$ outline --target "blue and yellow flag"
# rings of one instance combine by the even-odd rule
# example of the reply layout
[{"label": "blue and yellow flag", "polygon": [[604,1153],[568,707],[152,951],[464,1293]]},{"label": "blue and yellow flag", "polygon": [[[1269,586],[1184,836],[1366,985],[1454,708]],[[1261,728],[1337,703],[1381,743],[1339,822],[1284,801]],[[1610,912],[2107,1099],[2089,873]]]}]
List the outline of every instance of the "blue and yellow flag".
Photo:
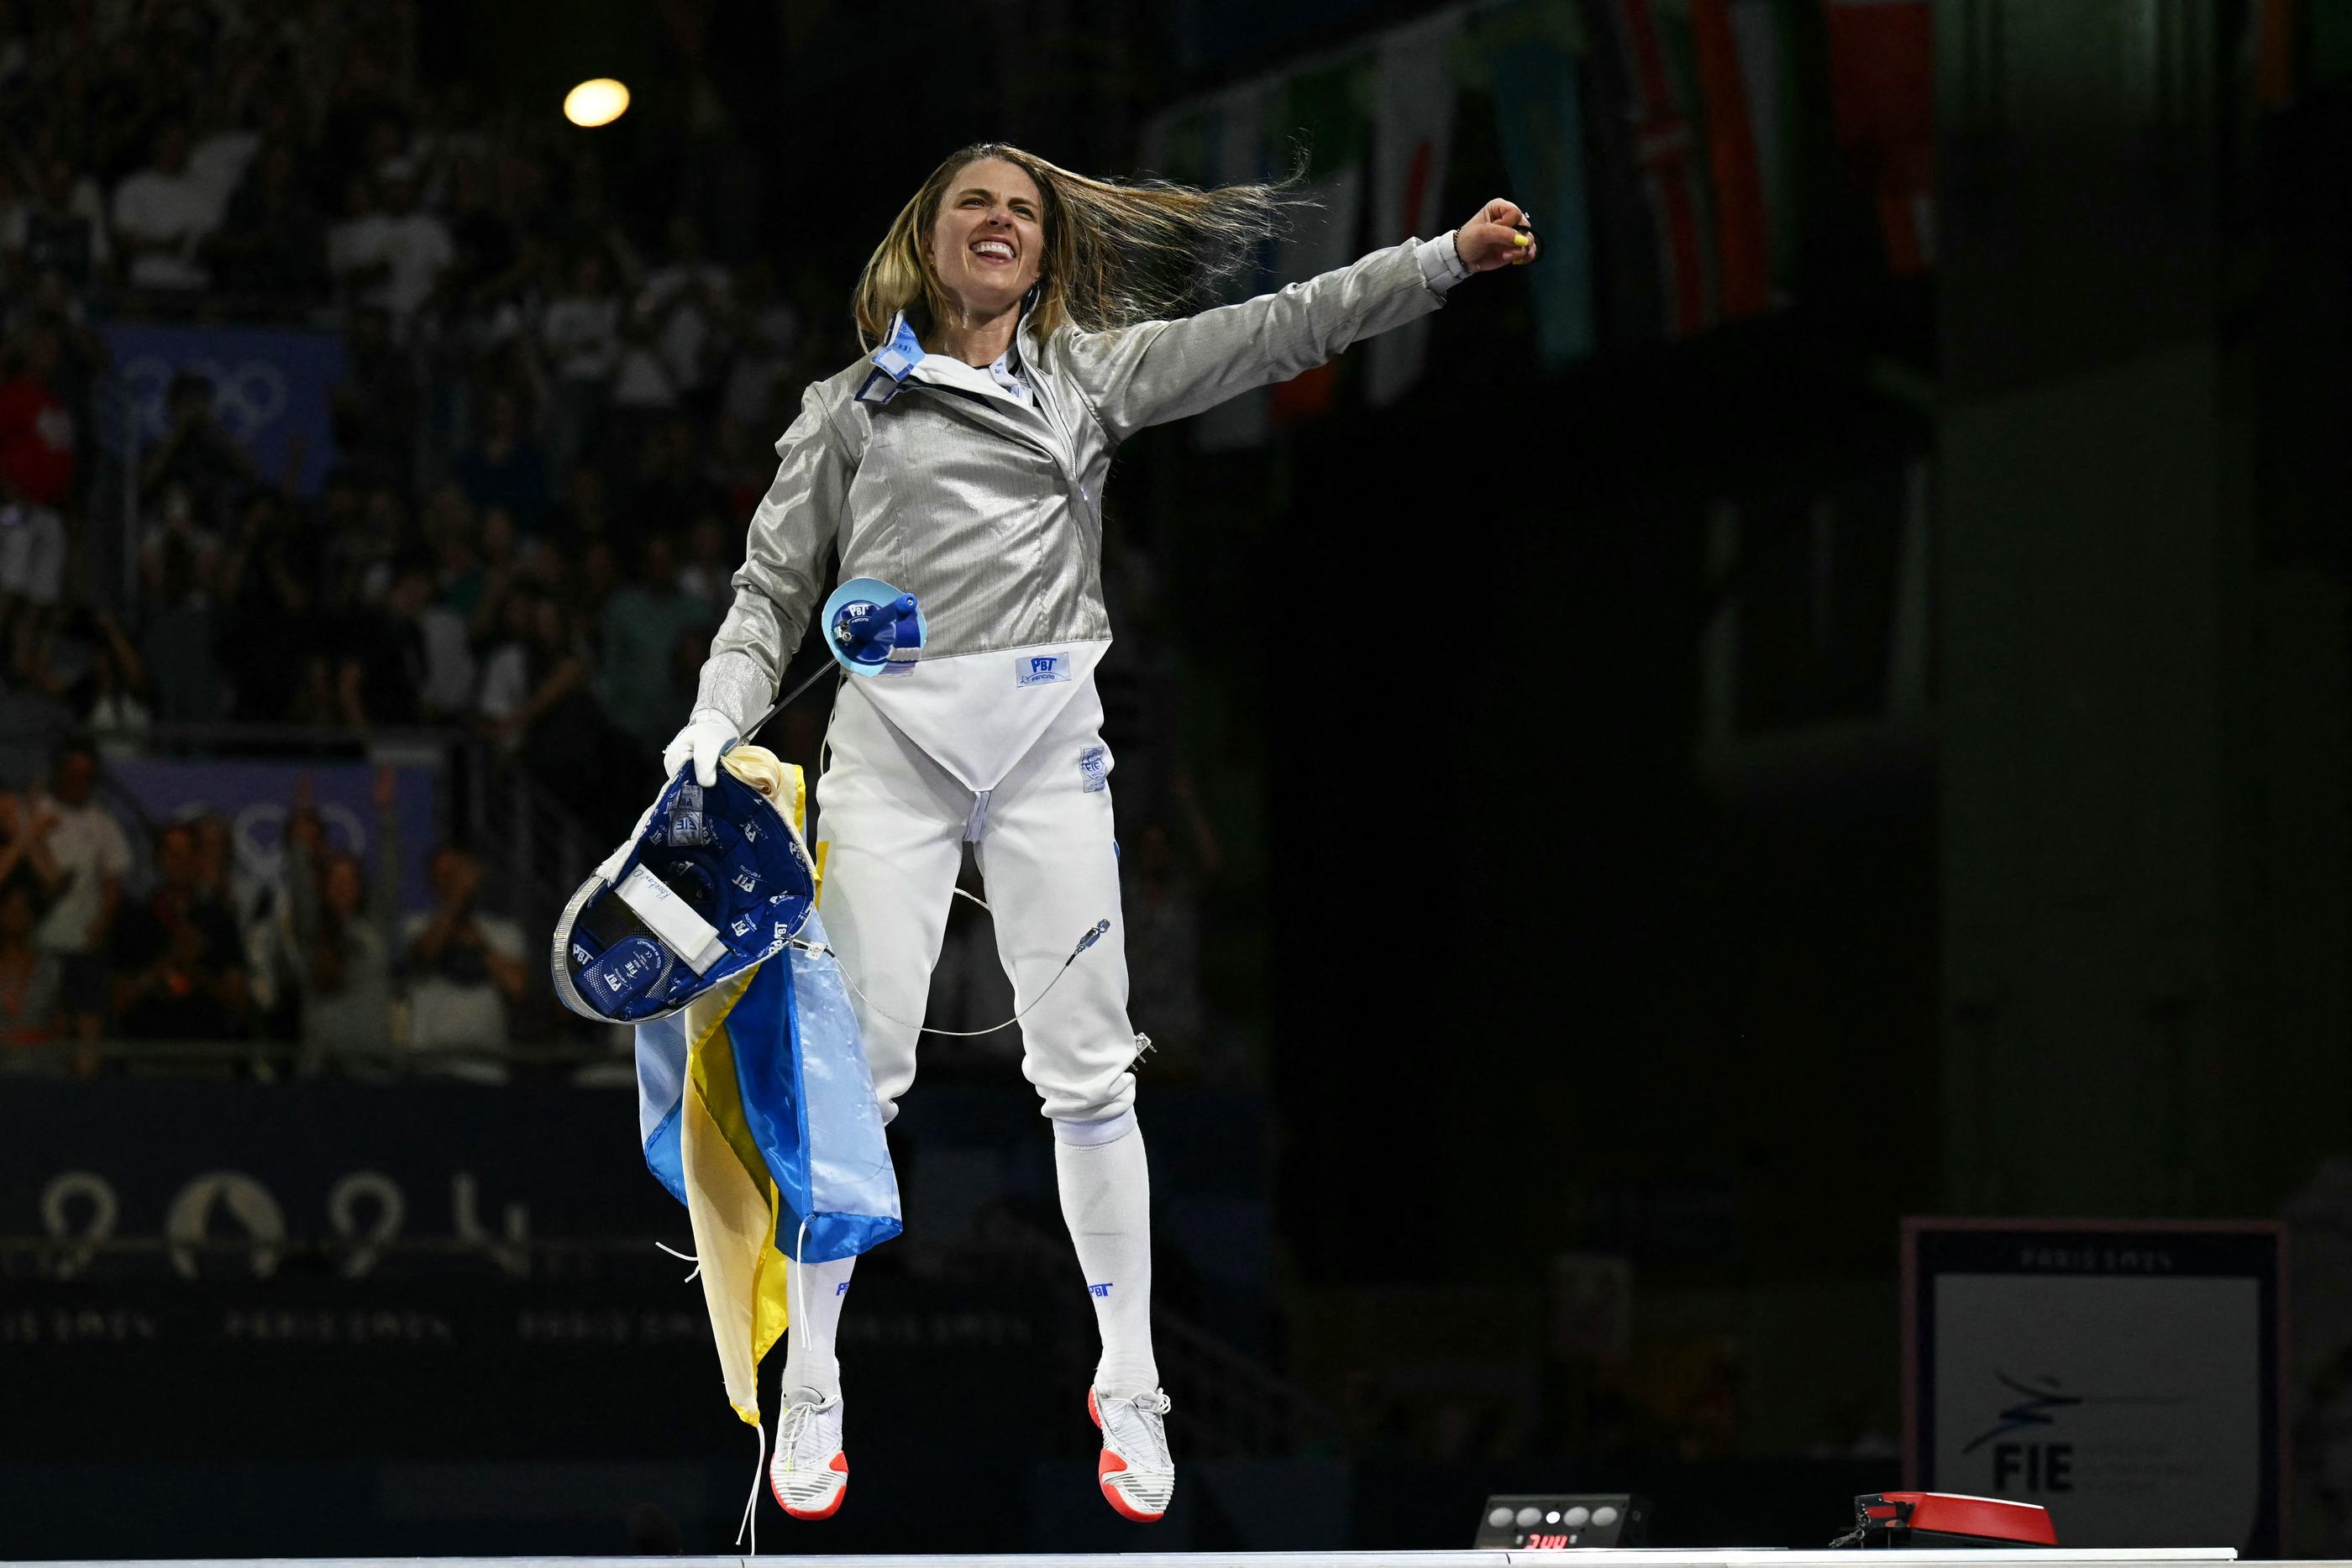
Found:
[{"label": "blue and yellow flag", "polygon": [[[824,1262],[856,1255],[900,1232],[898,1196],[847,989],[814,914],[797,945],[698,998],[682,1012],[636,1030],[641,1135],[648,1168],[687,1207],[729,1401],[746,1423],[759,1426],[757,1366],[788,1325],[788,1259]],[[805,788],[802,771],[759,747],[737,747],[723,760],[730,772],[772,800],[798,835],[805,838]]]}]

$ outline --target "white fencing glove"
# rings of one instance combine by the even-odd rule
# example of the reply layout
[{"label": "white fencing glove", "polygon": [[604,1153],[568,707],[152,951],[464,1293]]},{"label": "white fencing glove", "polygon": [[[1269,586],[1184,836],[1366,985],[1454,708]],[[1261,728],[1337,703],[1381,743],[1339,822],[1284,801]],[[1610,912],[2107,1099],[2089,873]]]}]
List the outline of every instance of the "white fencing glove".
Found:
[{"label": "white fencing glove", "polygon": [[690,758],[694,765],[696,782],[705,788],[714,785],[720,753],[739,738],[735,721],[718,710],[706,708],[694,710],[686,725],[663,750],[663,764],[666,777],[673,778]]}]

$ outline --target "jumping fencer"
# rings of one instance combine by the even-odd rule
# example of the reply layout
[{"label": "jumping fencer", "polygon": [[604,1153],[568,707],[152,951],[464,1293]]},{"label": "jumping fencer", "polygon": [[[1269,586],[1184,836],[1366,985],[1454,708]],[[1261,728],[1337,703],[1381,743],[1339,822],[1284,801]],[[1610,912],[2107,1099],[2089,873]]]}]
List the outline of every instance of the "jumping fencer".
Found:
[{"label": "jumping fencer", "polygon": [[[732,605],[701,672],[695,710],[663,755],[670,775],[690,761],[707,786],[722,751],[769,709],[826,584],[820,575],[836,550],[842,579],[875,578],[918,597],[929,625],[919,662],[839,687],[817,797],[815,855],[829,938],[855,988],[865,1047],[886,1121],[915,1078],[918,1033],[965,843],[972,845],[1021,1019],[1024,1066],[1055,1135],[1059,1197],[1102,1340],[1087,1407],[1101,1433],[1100,1487],[1112,1509],[1139,1522],[1162,1517],[1175,1488],[1151,1334],[1149,1173],[1139,1124],[1109,779],[1094,670],[1112,639],[1101,585],[1101,494],[1115,448],[1129,435],[1325,363],[1355,341],[1434,311],[1462,278],[1535,258],[1538,246],[1521,208],[1496,199],[1454,232],[1397,245],[1279,292],[1182,317],[1167,285],[1239,272],[1271,231],[1286,197],[1280,187],[1111,183],[1076,174],[1014,147],[968,146],[940,164],[899,213],[865,268],[853,305],[866,355],[809,390],[777,448],[781,466],[754,516]],[[846,1491],[843,1393],[834,1343],[853,1263],[809,1265],[789,1333],[783,1415],[769,1474],[778,1502],[795,1518],[829,1517]],[[1103,921],[1102,938],[1072,960],[1075,942]]]}]

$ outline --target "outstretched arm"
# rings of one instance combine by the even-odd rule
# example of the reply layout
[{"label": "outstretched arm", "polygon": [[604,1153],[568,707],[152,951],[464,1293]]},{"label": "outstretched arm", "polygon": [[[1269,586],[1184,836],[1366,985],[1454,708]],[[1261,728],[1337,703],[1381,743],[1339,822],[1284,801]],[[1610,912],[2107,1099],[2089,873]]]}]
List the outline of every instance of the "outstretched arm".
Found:
[{"label": "outstretched arm", "polygon": [[1106,332],[1068,334],[1066,364],[1107,431],[1117,441],[1143,427],[1199,413],[1248,389],[1286,380],[1328,361],[1352,343],[1434,311],[1453,284],[1472,273],[1535,258],[1533,235],[1520,233],[1526,215],[1515,204],[1496,199],[1454,234],[1377,251],[1353,264],[1252,299],[1177,320],[1148,322]]}]

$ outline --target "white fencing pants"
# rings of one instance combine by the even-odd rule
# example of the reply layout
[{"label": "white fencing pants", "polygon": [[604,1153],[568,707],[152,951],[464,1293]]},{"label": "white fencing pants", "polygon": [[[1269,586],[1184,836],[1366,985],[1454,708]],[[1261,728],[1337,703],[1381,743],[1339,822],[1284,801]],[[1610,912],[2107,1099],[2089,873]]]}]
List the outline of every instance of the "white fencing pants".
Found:
[{"label": "white fencing pants", "polygon": [[[1021,1009],[1052,988],[1019,1024],[1025,1073],[1055,1122],[1091,1124],[1119,1116],[1133,1104],[1135,1036],[1127,1016],[1128,982],[1108,774],[1112,761],[1099,737],[1102,706],[1089,677],[994,789],[976,795],[883,716],[860,692],[845,688],[835,705],[828,760],[818,788],[815,850],[822,867],[821,909],[831,944],[864,997],[852,994],[885,1122],[915,1077],[917,1041],[965,841],[973,842],[1003,965]],[[1100,919],[1111,928],[1060,974],[1078,939]]]}]

